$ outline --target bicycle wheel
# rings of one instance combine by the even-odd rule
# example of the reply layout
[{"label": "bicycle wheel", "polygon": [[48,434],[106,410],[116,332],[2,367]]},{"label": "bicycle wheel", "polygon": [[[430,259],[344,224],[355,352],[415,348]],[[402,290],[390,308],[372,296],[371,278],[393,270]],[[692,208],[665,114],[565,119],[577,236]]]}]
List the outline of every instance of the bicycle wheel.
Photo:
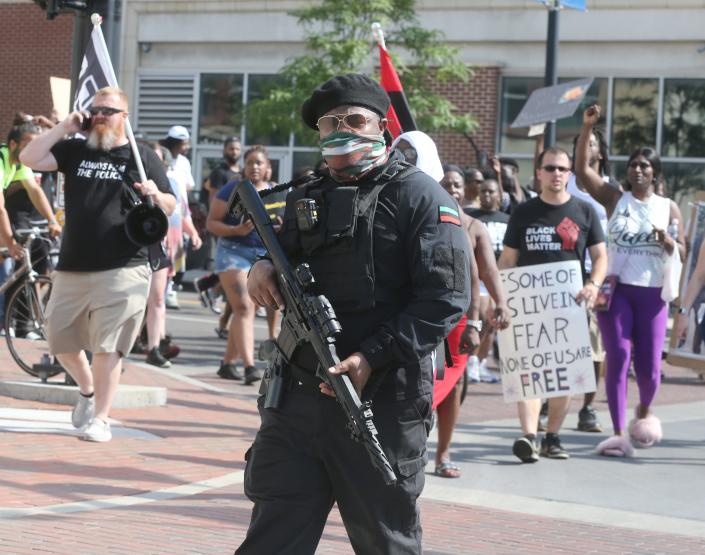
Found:
[{"label": "bicycle wheel", "polygon": [[49,277],[43,276],[37,276],[33,284],[25,280],[11,295],[6,303],[5,316],[5,337],[10,353],[17,364],[27,373],[36,377],[53,377],[64,370],[55,358],[50,353],[45,331],[45,310],[51,293],[52,283]]}]

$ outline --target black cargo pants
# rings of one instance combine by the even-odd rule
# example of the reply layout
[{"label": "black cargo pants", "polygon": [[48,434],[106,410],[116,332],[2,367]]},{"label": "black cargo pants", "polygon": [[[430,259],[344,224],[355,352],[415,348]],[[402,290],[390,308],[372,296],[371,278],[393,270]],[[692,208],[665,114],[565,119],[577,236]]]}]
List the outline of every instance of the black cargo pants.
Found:
[{"label": "black cargo pants", "polygon": [[280,410],[263,409],[263,396],[258,401],[262,424],[252,446],[246,455],[245,493],[254,504],[251,521],[245,540],[235,553],[239,555],[287,554],[310,555],[315,552],[333,503],[337,503],[353,549],[358,554],[418,554],[422,553],[420,521],[416,501],[423,488],[426,459],[426,442],[431,423],[431,395],[409,400],[373,403],[374,421],[379,433],[379,440],[399,480],[397,485],[386,486],[378,470],[373,466],[365,448],[350,438],[344,415],[336,400],[317,392],[303,392],[296,388],[288,392]]}]

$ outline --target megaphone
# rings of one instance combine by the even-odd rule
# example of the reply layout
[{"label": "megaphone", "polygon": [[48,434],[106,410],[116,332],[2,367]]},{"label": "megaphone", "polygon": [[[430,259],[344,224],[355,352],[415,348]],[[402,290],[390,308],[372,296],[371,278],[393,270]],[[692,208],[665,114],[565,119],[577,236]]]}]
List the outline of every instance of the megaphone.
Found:
[{"label": "megaphone", "polygon": [[152,198],[149,195],[144,202],[138,200],[127,214],[124,226],[127,237],[135,244],[139,246],[148,246],[160,242],[166,236],[168,229],[168,219],[164,212],[159,208],[155,206]]}]

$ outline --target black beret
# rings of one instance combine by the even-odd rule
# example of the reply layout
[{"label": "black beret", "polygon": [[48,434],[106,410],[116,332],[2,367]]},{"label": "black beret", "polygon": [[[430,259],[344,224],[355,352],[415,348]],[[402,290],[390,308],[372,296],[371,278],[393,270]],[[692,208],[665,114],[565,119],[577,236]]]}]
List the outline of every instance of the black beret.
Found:
[{"label": "black beret", "polygon": [[314,90],[310,98],[303,103],[302,110],[302,117],[305,124],[313,129],[317,129],[317,122],[320,117],[333,108],[344,105],[359,106],[370,109],[382,117],[386,116],[390,103],[389,94],[376,82],[363,74],[346,74],[332,78]]}]

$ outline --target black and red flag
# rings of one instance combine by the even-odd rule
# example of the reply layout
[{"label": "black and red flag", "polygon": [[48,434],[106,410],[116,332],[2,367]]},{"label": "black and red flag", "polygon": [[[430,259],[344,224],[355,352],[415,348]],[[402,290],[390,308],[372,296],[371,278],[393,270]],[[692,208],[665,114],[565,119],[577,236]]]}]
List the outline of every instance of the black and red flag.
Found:
[{"label": "black and red flag", "polygon": [[413,117],[400,80],[394,67],[390,56],[385,47],[383,36],[378,40],[380,59],[381,76],[380,79],[381,85],[387,92],[391,100],[391,104],[386,117],[389,121],[388,128],[394,138],[404,132],[416,130],[417,128]]}]

